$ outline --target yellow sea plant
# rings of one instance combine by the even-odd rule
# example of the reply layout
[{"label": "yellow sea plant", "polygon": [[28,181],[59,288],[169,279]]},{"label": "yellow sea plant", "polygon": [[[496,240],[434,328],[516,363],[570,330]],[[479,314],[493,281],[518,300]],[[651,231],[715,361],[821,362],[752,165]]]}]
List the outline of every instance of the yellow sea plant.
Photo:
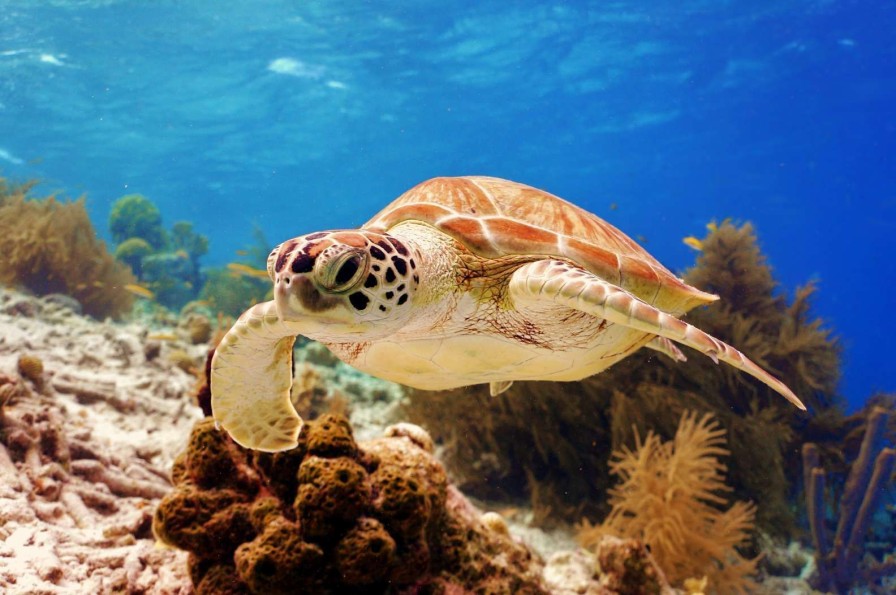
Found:
[{"label": "yellow sea plant", "polygon": [[706,576],[706,593],[748,593],[756,588],[752,578],[759,558],[747,559],[736,549],[746,544],[754,527],[755,505],[747,502],[735,502],[729,506],[725,493],[731,491],[725,482],[726,466],[722,459],[728,455],[724,430],[710,413],[699,418],[695,411],[683,413],[674,439],[664,442],[652,431],[642,440],[636,432],[634,449],[624,447],[613,452],[609,470],[620,482],[608,492],[611,511],[602,524],[592,525],[584,520],[578,538],[584,547],[594,546],[603,535],[639,539],[648,545],[656,561],[672,585],[681,585],[689,578]]},{"label": "yellow sea plant", "polygon": [[75,298],[82,306],[85,313],[100,319],[107,317],[117,318],[130,311],[134,297],[125,287],[137,281],[128,267],[115,259],[107,250],[104,242],[98,238],[87,212],[84,197],[74,201],[58,200],[54,195],[38,200],[29,195],[32,184],[14,185],[0,178],[0,283],[12,286],[22,286],[38,295],[61,293]]}]

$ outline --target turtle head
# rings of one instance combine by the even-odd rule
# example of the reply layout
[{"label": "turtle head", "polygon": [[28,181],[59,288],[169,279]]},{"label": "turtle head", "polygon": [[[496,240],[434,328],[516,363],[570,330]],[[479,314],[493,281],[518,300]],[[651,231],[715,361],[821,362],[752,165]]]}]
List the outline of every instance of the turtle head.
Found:
[{"label": "turtle head", "polygon": [[268,259],[268,271],[273,281],[276,306],[281,320],[299,323],[305,336],[326,342],[352,342],[375,339],[390,334],[404,325],[411,313],[411,304],[419,279],[417,269],[419,256],[403,242],[389,235],[360,230],[313,233],[284,242],[273,251]]}]

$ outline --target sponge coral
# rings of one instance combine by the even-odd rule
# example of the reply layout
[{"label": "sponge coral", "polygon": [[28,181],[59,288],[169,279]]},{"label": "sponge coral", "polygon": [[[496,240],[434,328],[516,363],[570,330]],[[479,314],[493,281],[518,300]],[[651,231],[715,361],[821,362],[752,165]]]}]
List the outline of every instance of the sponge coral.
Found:
[{"label": "sponge coral", "polygon": [[137,281],[127,266],[115,260],[97,236],[88,216],[83,198],[70,202],[59,202],[53,196],[40,200],[32,200],[26,196],[30,186],[9,186],[0,179],[0,260],[0,282],[11,285],[20,284],[37,294],[64,293],[76,299],[82,304],[84,312],[97,318],[116,317],[130,310],[134,298],[123,287]]},{"label": "sponge coral", "polygon": [[224,592],[265,593],[414,593],[425,592],[546,593],[540,578],[540,561],[504,532],[494,530],[482,523],[460,493],[449,488],[444,469],[433,456],[431,439],[419,428],[400,424],[389,429],[385,437],[357,445],[347,419],[326,414],[304,426],[297,449],[275,454],[250,452],[234,444],[209,418],[195,425],[186,453],[176,460],[172,476],[177,488],[158,505],[153,522],[154,533],[164,542],[191,552],[190,572],[198,593]]},{"label": "sponge coral", "polygon": [[724,482],[726,466],[719,458],[729,454],[725,448],[724,431],[709,414],[697,419],[696,413],[686,413],[682,417],[674,439],[665,443],[651,431],[642,442],[638,437],[635,450],[624,448],[614,452],[610,464],[611,472],[619,478],[619,484],[610,491],[611,512],[600,526],[585,524],[579,536],[584,546],[593,545],[604,534],[639,539],[648,545],[659,566],[672,584],[682,584],[686,579],[706,576],[713,593],[748,593],[755,586],[749,577],[755,572],[758,559],[747,560],[735,549],[745,544],[753,527],[755,506],[739,501],[726,510],[719,509],[727,503],[721,494],[731,489]]}]

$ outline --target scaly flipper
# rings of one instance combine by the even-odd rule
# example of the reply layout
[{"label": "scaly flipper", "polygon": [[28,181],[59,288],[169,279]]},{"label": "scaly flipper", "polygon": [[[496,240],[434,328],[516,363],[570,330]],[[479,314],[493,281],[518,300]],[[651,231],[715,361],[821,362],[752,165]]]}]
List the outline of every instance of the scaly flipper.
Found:
[{"label": "scaly flipper", "polygon": [[667,338],[658,336],[646,344],[645,347],[656,351],[662,353],[676,362],[680,362],[687,361],[687,358],[682,351],[678,349],[674,342]]},{"label": "scaly flipper", "polygon": [[509,389],[513,382],[514,381],[495,381],[489,383],[490,396],[494,397],[499,395]]},{"label": "scaly flipper", "polygon": [[775,390],[800,409],[805,410],[805,406],[793,392],[779,380],[766,372],[736,349],[681,320],[650,305],[617,286],[577,267],[561,261],[545,260],[530,263],[519,268],[511,277],[508,293],[513,300],[524,302],[529,300],[546,301],[581,311],[617,324],[632,328],[694,348],[716,361],[722,361],[753,376]]},{"label": "scaly flipper", "polygon": [[256,304],[244,313],[220,342],[213,357],[211,373],[211,401],[214,418],[231,436],[236,442],[247,448],[273,452],[295,448],[303,422],[290,402],[290,389],[292,381],[292,349],[298,332],[294,325],[280,320],[274,301]]}]

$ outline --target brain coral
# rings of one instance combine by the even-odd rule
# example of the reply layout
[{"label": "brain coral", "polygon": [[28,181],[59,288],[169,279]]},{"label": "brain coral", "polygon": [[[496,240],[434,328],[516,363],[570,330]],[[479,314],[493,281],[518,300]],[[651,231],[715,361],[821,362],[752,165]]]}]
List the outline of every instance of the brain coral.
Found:
[{"label": "brain coral", "polygon": [[542,563],[506,533],[484,522],[465,498],[448,484],[444,469],[431,453],[432,441],[422,429],[404,423],[390,427],[384,437],[357,445],[346,418],[326,414],[303,428],[297,449],[275,454],[250,452],[234,444],[209,418],[195,426],[186,452],[177,459],[172,474],[176,489],[159,504],[153,522],[154,533],[164,542],[191,552],[190,572],[198,593],[417,593],[421,592],[546,593],[540,574]]}]

